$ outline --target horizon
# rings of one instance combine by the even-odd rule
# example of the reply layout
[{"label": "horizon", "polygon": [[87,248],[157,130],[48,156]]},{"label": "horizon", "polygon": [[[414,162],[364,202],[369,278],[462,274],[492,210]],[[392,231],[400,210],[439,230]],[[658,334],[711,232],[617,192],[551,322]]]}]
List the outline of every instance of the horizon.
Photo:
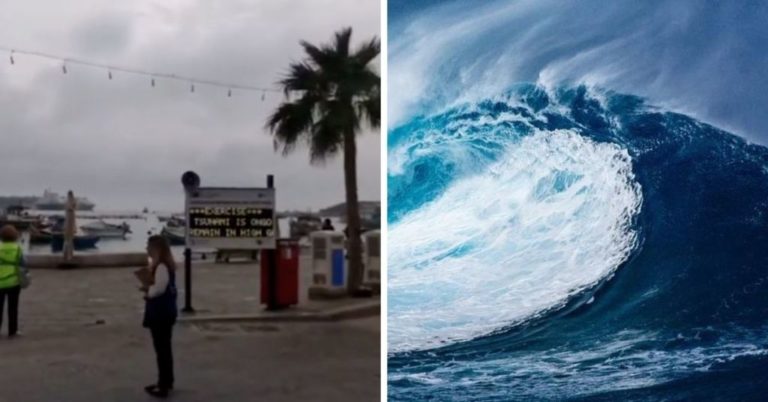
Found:
[{"label": "horizon", "polygon": [[[90,211],[77,211],[80,212],[105,213],[130,212],[139,212],[146,208],[152,213],[176,213],[184,210],[183,201],[183,196],[181,197],[182,201],[182,205],[177,209],[155,208],[149,205],[135,207],[113,208],[101,209],[99,203],[86,195],[79,195],[74,192],[75,198],[85,198],[94,204],[94,209]],[[340,206],[347,202],[343,200],[335,202],[320,207],[314,206],[309,206],[305,208],[296,207],[288,208],[277,208],[277,212],[318,212],[322,210]],[[0,193],[0,202],[4,199],[27,198],[40,198],[42,195],[20,195]],[[363,200],[358,200],[358,204],[373,203],[381,203],[380,199],[367,199]],[[56,210],[40,210],[32,207],[25,209],[38,212],[59,212]],[[64,195],[66,192],[51,191],[59,195]]]}]

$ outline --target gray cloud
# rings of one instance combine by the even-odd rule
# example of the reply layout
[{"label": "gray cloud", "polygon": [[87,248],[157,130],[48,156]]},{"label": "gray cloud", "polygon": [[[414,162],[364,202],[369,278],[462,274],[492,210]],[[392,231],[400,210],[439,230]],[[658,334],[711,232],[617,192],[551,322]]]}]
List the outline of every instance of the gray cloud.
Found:
[{"label": "gray cloud", "polygon": [[123,52],[130,43],[135,25],[132,16],[128,15],[116,14],[108,13],[84,22],[84,23],[76,28],[73,35],[73,46],[81,53],[110,56]]},{"label": "gray cloud", "polygon": [[[0,194],[39,194],[46,186],[62,191],[70,188],[93,199],[101,208],[140,208],[179,209],[183,202],[178,176],[189,168],[199,172],[205,185],[263,185],[266,173],[275,173],[280,208],[317,208],[343,200],[344,191],[341,155],[322,166],[309,166],[307,149],[300,148],[287,158],[273,152],[272,139],[264,130],[265,118],[281,100],[282,94],[253,92],[236,91],[228,99],[226,89],[197,85],[193,94],[187,83],[158,79],[153,89],[148,78],[114,72],[111,82],[104,71],[71,64],[64,76],[58,63],[18,54],[14,66],[0,58],[0,168],[6,173],[0,179]],[[63,3],[33,1],[0,5],[0,44],[163,72],[259,86],[276,83],[290,62],[303,56],[297,41],[304,39],[317,43],[328,41],[335,30],[348,25],[353,27],[353,40],[362,41],[380,33],[378,1],[333,0],[208,2],[191,0],[116,2],[82,0]],[[369,130],[359,136],[359,178],[361,199],[380,199],[380,135]],[[45,3],[48,14],[35,13]]]}]

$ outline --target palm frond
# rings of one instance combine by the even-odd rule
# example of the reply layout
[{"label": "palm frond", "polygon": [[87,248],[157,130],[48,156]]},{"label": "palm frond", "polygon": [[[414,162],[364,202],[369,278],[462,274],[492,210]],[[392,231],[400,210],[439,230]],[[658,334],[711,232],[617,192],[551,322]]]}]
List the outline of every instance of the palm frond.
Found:
[{"label": "palm frond", "polygon": [[375,72],[368,68],[364,68],[357,71],[349,78],[354,84],[354,92],[360,96],[368,96],[375,91],[380,91],[381,80],[380,76]]},{"label": "palm frond", "polygon": [[302,91],[321,92],[324,85],[322,74],[306,62],[302,62],[300,63],[292,63],[289,67],[289,73],[279,82],[283,89],[287,98],[291,92],[298,91]]},{"label": "palm frond", "polygon": [[274,136],[274,144],[276,149],[282,148],[283,154],[287,154],[292,151],[302,134],[308,133],[314,123],[314,110],[318,99],[306,93],[302,98],[292,101],[282,103],[268,119],[266,126]]},{"label": "palm frond", "polygon": [[338,122],[332,114],[325,114],[322,119],[318,120],[312,127],[312,134],[309,141],[310,153],[310,162],[314,164],[319,164],[324,163],[327,158],[334,156],[342,149],[343,132],[339,129],[341,128]]},{"label": "palm frond", "polygon": [[346,56],[340,56],[336,50],[336,48],[327,44],[320,47],[311,44],[305,41],[301,41],[300,43],[309,57],[306,63],[313,65],[318,71],[322,71],[326,75],[332,75],[339,70],[341,63],[345,60]]},{"label": "palm frond", "polygon": [[324,65],[327,61],[328,56],[324,50],[308,42],[301,40],[300,44],[304,49],[305,53],[309,56],[309,60],[318,66]]},{"label": "palm frond", "polygon": [[374,37],[368,42],[364,43],[355,51],[354,58],[360,63],[364,66],[366,66],[377,57],[380,53],[380,42],[378,37]]},{"label": "palm frond", "polygon": [[356,107],[358,115],[365,118],[367,120],[371,127],[376,128],[380,127],[381,107],[380,91],[375,91],[375,92],[357,102]]},{"label": "palm frond", "polygon": [[340,57],[345,58],[349,55],[349,45],[351,37],[352,31],[352,27],[346,27],[339,31],[335,35],[335,51]]},{"label": "palm frond", "polygon": [[[310,149],[310,162],[321,163],[328,157],[335,155],[344,149],[344,138],[359,132],[363,122],[377,128],[380,124],[380,76],[368,66],[380,53],[380,40],[375,37],[359,46],[351,53],[350,46],[352,29],[347,27],[336,32],[331,43],[318,46],[305,41],[299,43],[307,54],[304,60],[290,64],[287,74],[280,82],[287,99],[268,118],[266,126],[272,134],[276,150],[281,148],[284,154],[292,151],[299,142],[306,141]],[[298,95],[298,99],[291,98]]]}]

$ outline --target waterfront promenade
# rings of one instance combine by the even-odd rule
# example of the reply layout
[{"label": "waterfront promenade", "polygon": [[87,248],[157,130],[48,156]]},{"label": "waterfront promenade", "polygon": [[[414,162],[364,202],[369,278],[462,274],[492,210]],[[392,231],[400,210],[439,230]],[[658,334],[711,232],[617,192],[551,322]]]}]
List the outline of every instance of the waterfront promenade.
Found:
[{"label": "waterfront promenade", "polygon": [[[173,401],[296,401],[379,400],[380,339],[379,316],[324,322],[307,321],[279,322],[270,319],[291,313],[263,314],[259,303],[259,266],[244,263],[222,264],[195,262],[193,281],[193,305],[197,310],[194,322],[181,322],[174,331],[177,386]],[[34,270],[32,287],[21,295],[21,339],[0,337],[0,401],[135,401],[152,400],[141,388],[155,380],[154,356],[148,331],[140,326],[143,302],[129,267],[73,270]],[[309,302],[302,293],[302,307],[295,310],[310,314],[374,303],[370,300],[351,300],[331,302]],[[226,322],[205,322],[204,317],[243,315],[267,317],[263,320]],[[178,270],[180,302],[183,306],[183,270]],[[302,278],[308,278],[307,269],[302,269]]]}]

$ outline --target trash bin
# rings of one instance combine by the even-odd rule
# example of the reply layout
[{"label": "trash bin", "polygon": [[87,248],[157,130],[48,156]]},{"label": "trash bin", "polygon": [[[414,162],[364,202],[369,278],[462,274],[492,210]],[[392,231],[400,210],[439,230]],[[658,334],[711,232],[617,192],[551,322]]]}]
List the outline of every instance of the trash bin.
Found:
[{"label": "trash bin", "polygon": [[[287,239],[278,239],[276,250],[262,250],[261,261],[261,302],[267,305],[268,308],[283,308],[292,305],[298,304],[299,270],[300,250],[298,241]],[[271,282],[269,265],[271,261],[270,254],[274,254],[276,278]],[[274,291],[274,305],[270,306],[270,297]],[[274,288],[270,287],[274,281]]]},{"label": "trash bin", "polygon": [[364,274],[363,283],[376,289],[380,288],[380,243],[381,235],[380,230],[373,230],[365,232],[362,236],[363,248]]},{"label": "trash bin", "polygon": [[347,269],[344,233],[329,231],[310,232],[312,276],[312,283],[309,289],[309,299],[320,298],[332,298],[346,295],[347,277]]}]

